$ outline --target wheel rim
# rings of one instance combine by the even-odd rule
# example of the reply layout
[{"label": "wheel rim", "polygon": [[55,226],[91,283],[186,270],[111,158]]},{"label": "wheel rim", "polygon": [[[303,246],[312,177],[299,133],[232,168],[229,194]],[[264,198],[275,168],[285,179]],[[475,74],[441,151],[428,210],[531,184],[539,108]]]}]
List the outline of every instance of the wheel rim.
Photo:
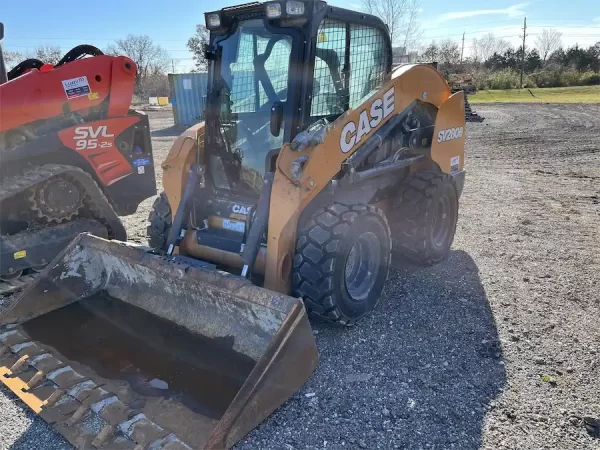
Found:
[{"label": "wheel rim", "polygon": [[362,302],[367,298],[377,280],[381,264],[381,249],[379,240],[374,233],[368,232],[361,235],[354,243],[346,260],[345,273],[346,288],[349,295],[355,302]]},{"label": "wheel rim", "polygon": [[433,242],[436,247],[445,247],[450,231],[449,221],[451,220],[451,215],[450,202],[448,196],[443,196],[438,202],[435,213],[433,231]]}]

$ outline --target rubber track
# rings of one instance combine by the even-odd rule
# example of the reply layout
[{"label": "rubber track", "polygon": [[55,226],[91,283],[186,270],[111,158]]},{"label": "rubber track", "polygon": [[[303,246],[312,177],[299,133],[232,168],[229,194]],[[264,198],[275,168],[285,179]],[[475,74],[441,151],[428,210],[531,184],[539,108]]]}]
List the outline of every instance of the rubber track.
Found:
[{"label": "rubber track", "polygon": [[77,448],[98,448],[132,450],[150,449],[155,450],[192,450],[189,446],[168,430],[162,428],[121,400],[126,395],[121,392],[111,392],[109,387],[102,382],[76,372],[70,365],[66,365],[40,344],[32,341],[24,330],[20,327],[9,325],[0,328],[0,381],[36,412],[58,432]]},{"label": "rubber track", "polygon": [[[65,165],[44,165],[27,170],[20,175],[3,179],[0,183],[0,203],[15,196],[23,193],[32,187],[49,179],[59,176],[65,176],[81,186],[86,194],[85,203],[94,218],[107,227],[110,239],[127,240],[126,232],[121,221],[104,194],[92,177],[85,171],[77,167]],[[34,280],[36,274],[26,274],[19,278],[8,282],[0,280],[0,296],[4,296],[18,291]],[[26,229],[21,233],[27,233]]]},{"label": "rubber track", "polygon": [[299,230],[294,261],[294,271],[292,283],[295,295],[302,297],[310,315],[319,319],[330,322],[337,322],[344,325],[351,325],[355,322],[343,320],[340,312],[331,295],[334,288],[332,275],[335,269],[335,258],[339,249],[340,242],[345,236],[354,220],[361,215],[376,215],[388,226],[387,219],[381,210],[371,205],[358,205],[346,206],[338,203],[334,204],[316,211],[310,220]]}]

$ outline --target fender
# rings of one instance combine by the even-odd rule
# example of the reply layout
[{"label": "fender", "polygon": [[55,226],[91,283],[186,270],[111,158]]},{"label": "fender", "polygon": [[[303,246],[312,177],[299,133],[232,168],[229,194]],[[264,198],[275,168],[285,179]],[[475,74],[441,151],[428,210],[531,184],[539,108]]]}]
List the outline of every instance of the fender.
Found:
[{"label": "fender", "polygon": [[438,110],[433,137],[434,137],[431,152],[431,159],[440,166],[441,171],[449,174],[453,174],[463,170],[464,164],[464,149],[466,137],[465,126],[465,114],[464,93],[460,90],[445,101]]}]

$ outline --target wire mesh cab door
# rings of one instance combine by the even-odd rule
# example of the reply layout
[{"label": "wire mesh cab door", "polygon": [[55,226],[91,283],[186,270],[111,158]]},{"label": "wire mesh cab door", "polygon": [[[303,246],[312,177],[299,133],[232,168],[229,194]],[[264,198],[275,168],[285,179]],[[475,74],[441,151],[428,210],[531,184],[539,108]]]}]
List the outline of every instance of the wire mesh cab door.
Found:
[{"label": "wire mesh cab door", "polygon": [[391,45],[386,27],[378,18],[337,8],[328,8],[328,12],[319,24],[315,37],[313,82],[312,87],[312,97],[307,122],[312,123],[321,118],[334,120],[347,110],[355,108],[379,88],[391,70]]}]

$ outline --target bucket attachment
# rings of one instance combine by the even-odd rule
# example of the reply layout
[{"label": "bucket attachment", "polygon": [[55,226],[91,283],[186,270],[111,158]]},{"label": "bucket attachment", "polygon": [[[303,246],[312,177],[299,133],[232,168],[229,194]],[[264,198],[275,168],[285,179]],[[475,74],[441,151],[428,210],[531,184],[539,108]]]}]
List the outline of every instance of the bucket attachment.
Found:
[{"label": "bucket attachment", "polygon": [[109,241],[83,233],[55,258],[0,319],[0,381],[77,448],[142,449],[228,449],[296,392],[311,375],[318,360],[314,338],[301,300],[263,289],[240,277],[213,269],[172,261],[119,241]]}]

